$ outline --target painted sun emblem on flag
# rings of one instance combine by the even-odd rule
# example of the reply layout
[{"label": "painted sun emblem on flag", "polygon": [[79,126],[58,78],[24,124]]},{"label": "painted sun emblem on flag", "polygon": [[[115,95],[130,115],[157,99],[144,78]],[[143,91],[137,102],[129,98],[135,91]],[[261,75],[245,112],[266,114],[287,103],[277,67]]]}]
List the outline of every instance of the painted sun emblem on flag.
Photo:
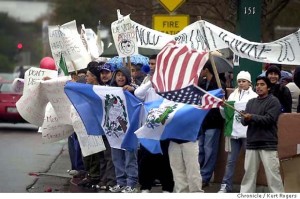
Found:
[{"label": "painted sun emblem on flag", "polygon": [[153,129],[156,127],[161,126],[159,125],[164,125],[166,121],[169,117],[170,114],[177,108],[178,104],[174,104],[173,106],[168,106],[160,108],[154,108],[150,110],[147,116],[146,122],[146,126]]},{"label": "painted sun emblem on flag", "polygon": [[105,97],[105,117],[104,124],[105,134],[108,136],[116,137],[120,137],[122,134],[126,133],[127,129],[128,120],[126,111],[125,106],[122,99],[118,96],[116,96],[112,94],[107,94]]}]

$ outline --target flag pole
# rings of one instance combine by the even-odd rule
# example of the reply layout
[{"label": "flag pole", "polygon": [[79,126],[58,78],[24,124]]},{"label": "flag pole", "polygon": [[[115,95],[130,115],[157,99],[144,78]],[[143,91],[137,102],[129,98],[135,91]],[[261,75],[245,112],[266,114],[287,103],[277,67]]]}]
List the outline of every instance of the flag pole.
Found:
[{"label": "flag pole", "polygon": [[198,89],[206,94],[207,94],[219,101],[223,101],[223,104],[231,108],[240,114],[245,117],[245,114],[240,111],[236,109],[231,105],[229,104],[225,101],[211,94],[200,87],[196,85],[193,86]]},{"label": "flag pole", "polygon": [[[218,88],[222,88],[222,87],[219,76],[216,66],[214,59],[210,51],[209,43],[208,43],[205,31],[203,26],[201,26],[203,33],[203,37],[204,35],[206,45],[209,51],[209,59],[212,65],[214,76],[216,80],[218,87]],[[201,16],[196,17],[199,19],[197,20],[201,20]]]}]

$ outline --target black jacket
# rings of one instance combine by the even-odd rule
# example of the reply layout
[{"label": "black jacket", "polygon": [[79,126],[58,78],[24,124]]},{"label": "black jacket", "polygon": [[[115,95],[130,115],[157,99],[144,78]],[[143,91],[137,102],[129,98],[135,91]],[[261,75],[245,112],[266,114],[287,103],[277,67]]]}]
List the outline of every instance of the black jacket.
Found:
[{"label": "black jacket", "polygon": [[292,109],[292,97],[290,91],[286,86],[279,84],[272,84],[271,88],[269,93],[273,94],[274,96],[278,98],[281,105],[281,112],[286,113],[291,113]]},{"label": "black jacket", "polygon": [[[220,113],[220,112],[219,108],[212,108],[208,113],[205,118],[203,122],[201,127],[204,132],[207,129],[213,129],[217,128],[220,129],[222,128],[224,124],[224,120]],[[207,91],[218,89],[218,86],[216,81],[214,77],[213,77],[209,84],[207,88],[206,87],[207,80],[205,79],[201,80],[203,81],[198,82],[198,86]],[[226,88],[225,84],[221,81],[222,88],[226,93]],[[225,95],[226,97],[226,94]]]}]

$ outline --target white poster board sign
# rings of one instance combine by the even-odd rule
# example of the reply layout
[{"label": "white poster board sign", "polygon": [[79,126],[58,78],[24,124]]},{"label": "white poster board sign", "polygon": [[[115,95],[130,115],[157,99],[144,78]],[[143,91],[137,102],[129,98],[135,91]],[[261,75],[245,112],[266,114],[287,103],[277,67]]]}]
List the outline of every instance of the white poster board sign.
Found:
[{"label": "white poster board sign", "polygon": [[111,24],[111,28],[114,41],[119,57],[127,57],[136,54],[138,54],[138,47],[136,43],[136,35],[130,19],[128,14],[127,16],[121,18]]},{"label": "white poster board sign", "polygon": [[67,23],[60,26],[48,26],[49,36],[49,42],[51,49],[53,57],[58,68],[59,66],[61,55],[64,57],[67,67],[69,72],[82,69],[87,67],[87,65],[91,60],[91,58],[83,44],[79,34],[78,33],[75,20]]}]

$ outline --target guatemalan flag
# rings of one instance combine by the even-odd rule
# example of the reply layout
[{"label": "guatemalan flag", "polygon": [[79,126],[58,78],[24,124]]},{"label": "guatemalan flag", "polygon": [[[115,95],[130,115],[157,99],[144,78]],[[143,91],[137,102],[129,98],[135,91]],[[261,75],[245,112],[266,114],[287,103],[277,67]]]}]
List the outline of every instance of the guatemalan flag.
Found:
[{"label": "guatemalan flag", "polygon": [[139,128],[139,119],[141,103],[137,98],[127,91],[123,91],[122,87],[112,87],[68,82],[65,87],[65,92],[79,114],[89,135],[106,135],[110,145],[113,148],[132,150],[137,148],[138,142],[137,138],[134,133]]},{"label": "guatemalan flag", "polygon": [[199,89],[195,88],[195,85],[197,85],[201,70],[208,59],[208,52],[198,52],[194,50],[189,49],[186,45],[177,45],[175,41],[171,41],[163,48],[157,56],[157,62],[156,66],[155,71],[152,78],[152,82],[156,92],[160,95],[165,98],[173,101],[191,104],[200,104],[200,96]]},{"label": "guatemalan flag", "polygon": [[[183,140],[188,141],[193,141],[197,140],[199,131],[201,125],[203,120],[210,109],[208,108],[204,109],[199,106],[181,103],[176,102],[165,99],[160,99],[156,101],[148,102],[144,103],[144,105],[147,115],[144,125],[135,132],[140,142],[146,149],[152,153],[161,153],[160,140],[173,139]],[[212,91],[215,96],[222,93],[221,89]]]}]

